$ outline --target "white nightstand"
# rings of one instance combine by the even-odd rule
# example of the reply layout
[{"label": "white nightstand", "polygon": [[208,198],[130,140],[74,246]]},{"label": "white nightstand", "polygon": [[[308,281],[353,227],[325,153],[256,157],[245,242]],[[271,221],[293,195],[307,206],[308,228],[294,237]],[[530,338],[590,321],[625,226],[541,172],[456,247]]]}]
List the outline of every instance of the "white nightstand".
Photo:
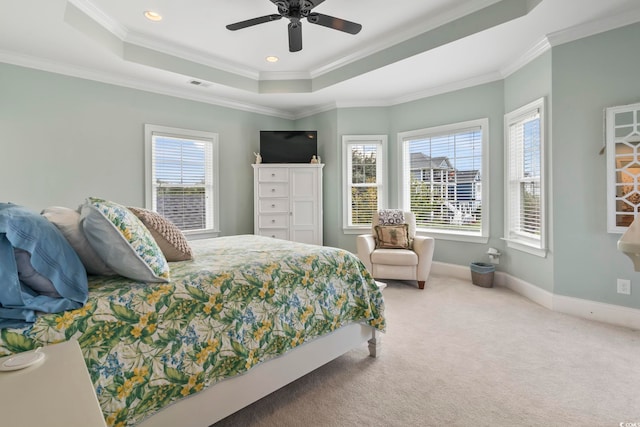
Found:
[{"label": "white nightstand", "polygon": [[[104,419],[88,372],[79,345],[75,340],[44,347],[39,351],[45,354],[44,361],[23,369],[0,372],[0,416],[2,425],[17,427],[45,426],[50,427],[107,427]],[[12,356],[0,358],[0,367],[5,360]]]}]

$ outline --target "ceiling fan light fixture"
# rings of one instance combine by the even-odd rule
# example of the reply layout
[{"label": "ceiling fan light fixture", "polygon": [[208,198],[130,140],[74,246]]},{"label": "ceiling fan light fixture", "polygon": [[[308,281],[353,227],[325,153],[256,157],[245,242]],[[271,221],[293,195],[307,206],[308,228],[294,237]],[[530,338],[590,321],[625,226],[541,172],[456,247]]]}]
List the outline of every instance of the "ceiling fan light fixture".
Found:
[{"label": "ceiling fan light fixture", "polygon": [[164,18],[159,13],[147,10],[147,11],[144,12],[144,16],[149,20],[155,22],[161,21]]},{"label": "ceiling fan light fixture", "polygon": [[324,14],[314,12],[311,10],[326,0],[269,0],[278,8],[278,14],[267,15],[233,23],[225,26],[229,30],[234,31],[253,26],[285,18],[289,20],[288,28],[289,52],[297,52],[302,50],[302,24],[301,20],[306,19],[309,23],[336,30],[353,35],[359,33],[362,28],[360,24]]},{"label": "ceiling fan light fixture", "polygon": [[273,63],[280,61],[278,60],[280,59],[276,56],[268,56],[264,59],[268,62]]}]

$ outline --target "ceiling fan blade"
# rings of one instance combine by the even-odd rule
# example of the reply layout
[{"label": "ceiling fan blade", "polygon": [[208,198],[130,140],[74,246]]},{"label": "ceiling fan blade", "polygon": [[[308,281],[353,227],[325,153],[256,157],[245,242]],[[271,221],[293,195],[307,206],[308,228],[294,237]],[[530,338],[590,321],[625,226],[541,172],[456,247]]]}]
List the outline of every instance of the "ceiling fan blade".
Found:
[{"label": "ceiling fan blade", "polygon": [[273,21],[278,20],[282,18],[282,16],[278,14],[271,14],[273,15],[268,15],[247,20],[227,25],[226,28],[233,31],[264,23]]},{"label": "ceiling fan blade", "polygon": [[296,52],[302,50],[302,31],[301,24],[298,20],[298,22],[290,22],[288,26],[289,42],[289,52]]},{"label": "ceiling fan blade", "polygon": [[362,28],[362,25],[353,22],[330,16],[322,14],[316,13],[310,13],[307,19],[308,22],[341,31],[351,34],[355,34],[359,33]]}]

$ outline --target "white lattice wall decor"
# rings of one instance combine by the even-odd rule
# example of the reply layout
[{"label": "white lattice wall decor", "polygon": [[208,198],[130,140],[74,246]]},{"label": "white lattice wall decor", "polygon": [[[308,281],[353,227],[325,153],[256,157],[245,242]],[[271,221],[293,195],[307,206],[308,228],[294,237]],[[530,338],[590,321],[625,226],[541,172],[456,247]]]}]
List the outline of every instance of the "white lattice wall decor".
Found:
[{"label": "white lattice wall decor", "polygon": [[607,161],[607,178],[608,232],[622,234],[640,212],[640,103],[637,104],[607,108],[605,117]]}]

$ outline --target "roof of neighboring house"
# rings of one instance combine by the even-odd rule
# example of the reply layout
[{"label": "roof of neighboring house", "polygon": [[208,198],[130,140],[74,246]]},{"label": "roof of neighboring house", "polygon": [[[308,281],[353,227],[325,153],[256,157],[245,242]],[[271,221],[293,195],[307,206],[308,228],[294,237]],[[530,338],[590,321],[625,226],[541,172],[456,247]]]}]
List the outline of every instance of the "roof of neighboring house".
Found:
[{"label": "roof of neighboring house", "polygon": [[446,156],[435,157],[431,157],[424,154],[424,153],[419,152],[417,153],[410,153],[410,169],[452,169],[452,166],[449,160]]}]

